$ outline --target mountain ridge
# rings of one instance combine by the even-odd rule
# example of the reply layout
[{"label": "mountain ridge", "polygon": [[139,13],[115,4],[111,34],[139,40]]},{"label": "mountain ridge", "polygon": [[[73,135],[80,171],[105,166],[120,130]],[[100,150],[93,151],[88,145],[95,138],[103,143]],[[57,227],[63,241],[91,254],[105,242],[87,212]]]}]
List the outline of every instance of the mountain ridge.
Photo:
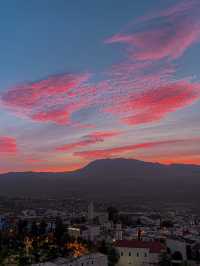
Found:
[{"label": "mountain ridge", "polygon": [[135,200],[139,199],[144,201],[154,199],[159,201],[172,200],[177,200],[196,201],[200,200],[199,190],[200,190],[200,165],[174,164],[168,165],[131,159],[118,158],[116,159],[101,159],[91,162],[83,168],[74,171],[57,173],[49,172],[13,172],[4,174],[0,174],[0,195],[23,196],[63,197],[68,195],[72,195],[78,197],[97,199],[113,199],[122,200],[125,198],[132,198]]},{"label": "mountain ridge", "polygon": [[146,161],[135,159],[128,159],[121,157],[117,158],[98,159],[90,162],[89,163],[82,167],[74,170],[66,171],[57,171],[59,172],[53,171],[9,171],[4,173],[0,173],[0,178],[2,175],[11,174],[22,174],[27,173],[27,174],[31,173],[52,174],[64,174],[73,173],[81,170],[87,167],[88,167],[94,163],[96,163],[104,161],[116,161],[121,160],[133,162],[139,162],[151,165],[165,166],[168,167],[176,166],[187,167],[195,167],[200,168],[200,165],[196,164],[178,163],[171,163],[167,164],[156,162]]}]

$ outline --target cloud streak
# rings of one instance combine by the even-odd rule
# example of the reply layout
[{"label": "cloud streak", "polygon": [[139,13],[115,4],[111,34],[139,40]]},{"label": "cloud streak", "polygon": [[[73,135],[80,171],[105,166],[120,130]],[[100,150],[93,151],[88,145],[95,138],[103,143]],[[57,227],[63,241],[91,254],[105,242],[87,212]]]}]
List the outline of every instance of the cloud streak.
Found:
[{"label": "cloud streak", "polygon": [[16,154],[17,152],[17,148],[16,139],[12,137],[8,136],[0,136],[0,154]]},{"label": "cloud streak", "polygon": [[[184,2],[167,9],[167,10],[151,16],[141,19],[139,23],[145,22],[141,30],[137,30],[137,25],[133,25],[133,29],[129,29],[127,33],[120,33],[113,36],[109,38],[104,42],[109,43],[123,43],[128,45],[129,51],[129,55],[134,58],[134,60],[144,61],[147,60],[159,60],[167,58],[171,59],[175,59],[181,56],[190,46],[199,41],[200,37],[200,22],[198,17],[198,13],[200,9],[200,4],[196,1],[191,1],[191,3],[184,1]],[[144,25],[148,24],[148,28]]]},{"label": "cloud streak", "polygon": [[97,131],[85,136],[79,141],[73,142],[74,143],[65,144],[56,148],[56,151],[60,152],[64,152],[73,151],[74,149],[88,146],[92,144],[100,143],[106,141],[104,140],[112,138],[121,134],[119,133],[121,132],[113,131]]},{"label": "cloud streak", "polygon": [[116,43],[116,42],[128,44],[131,48],[130,56],[137,60],[141,61],[150,60],[158,60],[167,58],[174,59],[179,57],[193,44],[199,40],[200,34],[200,23],[195,22],[188,20],[177,22],[173,27],[173,20],[170,25],[166,25],[161,28],[155,29],[133,34],[133,35],[128,34],[126,35],[120,34],[113,37],[106,42],[110,43]]},{"label": "cloud streak", "polygon": [[[24,163],[34,166],[34,170],[53,170],[66,169],[65,164],[59,164],[60,160],[65,159],[69,153],[69,160],[75,160],[75,164],[69,169],[73,169],[89,160],[119,156],[139,150],[152,149],[151,156],[155,148],[178,144],[185,144],[186,140],[172,140],[140,142],[133,144],[117,147],[117,141],[124,143],[121,134],[123,126],[127,136],[127,140],[131,140],[132,127],[136,126],[139,133],[142,125],[149,123],[155,125],[176,111],[196,103],[200,98],[200,83],[184,74],[179,63],[188,50],[200,41],[200,0],[184,0],[162,11],[155,11],[146,16],[141,17],[137,19],[122,31],[111,36],[103,42],[115,49],[120,48],[120,58],[100,73],[90,74],[86,72],[76,73],[67,73],[56,75],[52,75],[37,81],[27,82],[11,87],[0,94],[0,101],[1,107],[17,116],[39,124],[40,133],[35,137],[32,130],[30,135],[22,146],[23,152],[30,154],[32,151],[24,151],[29,147],[35,149],[36,158],[28,158]],[[16,154],[17,150],[16,140],[10,137],[2,136],[0,140],[0,154]],[[73,135],[73,141],[69,143],[65,142],[65,134]],[[51,124],[48,129],[52,130],[50,139],[46,133],[47,127],[43,126],[47,123]],[[43,144],[44,137],[40,139],[41,132],[48,138],[48,142]],[[47,161],[40,160],[39,152],[43,153],[41,157],[47,159]],[[141,131],[143,141],[145,132]],[[114,130],[108,132],[108,126]],[[32,145],[28,145],[28,141],[32,141]],[[114,147],[106,149],[107,145]],[[70,126],[66,131],[65,125]],[[54,159],[56,164],[51,165]],[[180,77],[179,73],[185,75]],[[145,129],[151,127],[146,125]],[[160,123],[160,128],[164,125]]]},{"label": "cloud streak", "polygon": [[91,160],[91,159],[108,158],[122,156],[133,151],[143,149],[152,149],[156,147],[167,145],[168,147],[171,145],[182,144],[199,141],[199,139],[177,139],[173,140],[168,140],[156,141],[140,143],[136,144],[128,145],[106,149],[91,150],[85,151],[75,152],[74,155],[77,156],[82,157],[80,158]]}]

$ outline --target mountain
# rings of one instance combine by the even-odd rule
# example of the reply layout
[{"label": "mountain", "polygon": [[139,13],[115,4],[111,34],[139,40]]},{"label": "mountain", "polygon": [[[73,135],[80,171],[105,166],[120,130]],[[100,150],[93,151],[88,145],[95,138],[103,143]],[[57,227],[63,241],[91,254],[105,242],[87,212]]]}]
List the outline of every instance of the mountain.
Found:
[{"label": "mountain", "polygon": [[105,159],[93,161],[83,168],[72,172],[56,173],[42,173],[28,172],[0,174],[0,195],[13,196],[56,197],[63,197],[71,195],[93,199],[103,199],[122,200],[127,199],[139,201],[180,201],[189,202],[194,201],[198,202],[200,199],[200,166],[175,164],[173,165],[165,165],[130,159],[117,158],[119,159]]}]

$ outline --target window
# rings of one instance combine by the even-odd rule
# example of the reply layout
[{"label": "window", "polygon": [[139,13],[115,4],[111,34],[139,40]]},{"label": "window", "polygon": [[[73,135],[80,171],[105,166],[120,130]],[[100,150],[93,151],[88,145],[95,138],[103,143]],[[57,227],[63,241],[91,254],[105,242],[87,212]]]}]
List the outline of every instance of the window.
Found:
[{"label": "window", "polygon": [[139,257],[139,253],[137,252],[136,256],[137,254],[137,257]]},{"label": "window", "polygon": [[131,252],[129,252],[129,256],[131,256]]},{"label": "window", "polygon": [[144,253],[144,257],[147,257],[147,253]]},{"label": "window", "polygon": [[84,266],[84,263],[81,263],[82,266]]},{"label": "window", "polygon": [[121,256],[123,256],[123,252],[121,252]]},{"label": "window", "polygon": [[91,264],[93,264],[93,261],[91,261]]}]

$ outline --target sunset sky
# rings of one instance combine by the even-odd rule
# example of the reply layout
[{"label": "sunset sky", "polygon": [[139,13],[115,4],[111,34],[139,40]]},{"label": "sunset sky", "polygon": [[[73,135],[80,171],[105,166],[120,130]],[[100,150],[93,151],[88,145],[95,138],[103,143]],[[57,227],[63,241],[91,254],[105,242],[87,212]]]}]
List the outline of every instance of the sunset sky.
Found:
[{"label": "sunset sky", "polygon": [[0,51],[0,173],[14,171],[69,171],[79,168],[96,159],[122,157],[162,163],[179,163],[200,164],[200,10],[200,0],[126,0],[66,0],[10,0],[1,2],[0,15],[0,30],[1,34]]}]

